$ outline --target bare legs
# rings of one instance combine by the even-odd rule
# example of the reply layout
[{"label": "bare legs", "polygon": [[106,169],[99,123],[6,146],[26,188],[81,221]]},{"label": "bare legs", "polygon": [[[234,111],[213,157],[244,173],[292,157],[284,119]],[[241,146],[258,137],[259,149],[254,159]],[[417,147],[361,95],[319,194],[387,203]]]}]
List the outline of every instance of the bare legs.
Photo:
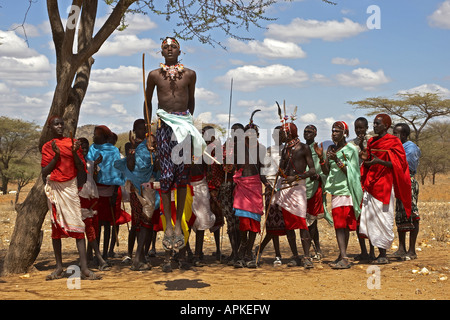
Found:
[{"label": "bare legs", "polygon": [[[58,279],[62,277],[64,272],[63,268],[62,255],[62,243],[61,239],[52,239],[52,243],[56,262],[56,269],[45,279],[49,280]],[[81,239],[76,239],[76,244],[79,254],[81,273],[82,278],[98,279],[89,269],[87,264],[86,243],[85,239],[83,238]]]},{"label": "bare legs", "polygon": [[177,190],[177,199],[176,218],[174,226],[172,226],[171,198],[171,194],[169,192],[165,193],[162,193],[161,197],[162,203],[163,201],[164,214],[166,222],[166,227],[165,234],[163,240],[163,246],[166,250],[166,251],[174,249],[181,250],[185,245],[184,235],[181,226],[181,221],[184,209],[184,205],[187,191],[186,187],[178,187]]}]

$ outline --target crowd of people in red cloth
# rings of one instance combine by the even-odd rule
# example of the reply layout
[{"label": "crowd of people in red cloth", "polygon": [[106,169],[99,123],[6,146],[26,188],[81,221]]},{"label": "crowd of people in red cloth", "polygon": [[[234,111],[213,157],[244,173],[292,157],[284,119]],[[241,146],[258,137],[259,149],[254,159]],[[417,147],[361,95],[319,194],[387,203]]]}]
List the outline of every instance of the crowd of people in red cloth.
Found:
[{"label": "crowd of people in red cloth", "polygon": [[[205,230],[213,233],[215,241],[214,259],[237,268],[257,268],[263,261],[264,249],[272,242],[275,253],[272,264],[313,268],[315,261],[323,261],[324,256],[320,246],[318,220],[324,218],[335,230],[339,256],[329,264],[332,269],[348,269],[356,262],[382,264],[389,263],[389,259],[416,259],[415,245],[420,221],[417,207],[418,185],[414,178],[421,151],[409,139],[409,127],[404,124],[392,125],[389,115],[381,114],[375,117],[371,134],[367,118],[358,118],[354,123],[356,138],[349,140],[349,126],[343,121],[336,121],[331,128],[332,143],[328,146],[316,142],[317,128],[312,124],[305,127],[302,141],[295,123],[286,121],[273,129],[273,144],[265,148],[258,140],[259,128],[251,121],[248,125],[234,124],[226,141],[222,145],[211,126],[202,128],[207,157],[195,159],[177,174],[182,175],[171,188],[172,204],[170,209],[164,208],[159,183],[161,171],[166,169],[159,163],[157,142],[149,138],[146,121],[140,118],[134,122],[123,156],[116,146],[117,135],[104,125],[95,126],[92,145],[86,137],[65,138],[63,117],[53,116],[46,122],[55,137],[42,147],[42,172],[52,220],[52,241],[56,259],[56,268],[46,279],[51,280],[64,277],[61,238],[75,238],[80,257],[81,277],[85,279],[102,279],[90,269],[111,270],[111,258],[118,258],[116,250],[120,240],[119,233],[127,232],[127,253],[120,261],[136,271],[152,270],[152,261],[157,253],[157,234],[176,222],[166,220],[165,210],[170,210],[175,221],[177,208],[183,206],[182,239],[163,237],[164,262],[160,265],[164,272],[172,272],[174,264],[181,268],[202,267],[206,262],[203,249]],[[346,253],[351,231],[357,232],[361,252],[352,258]],[[291,258],[282,257],[279,239],[286,235],[292,254]],[[395,224],[398,230],[399,249],[391,255],[386,254],[393,242]],[[239,137],[243,137],[243,159],[238,160]],[[177,203],[180,186],[186,193],[184,204]],[[298,253],[296,233],[300,236],[303,254]],[[410,232],[409,249],[406,243],[406,232]],[[124,203],[130,204],[128,212]],[[222,237],[225,231],[228,239]]]}]

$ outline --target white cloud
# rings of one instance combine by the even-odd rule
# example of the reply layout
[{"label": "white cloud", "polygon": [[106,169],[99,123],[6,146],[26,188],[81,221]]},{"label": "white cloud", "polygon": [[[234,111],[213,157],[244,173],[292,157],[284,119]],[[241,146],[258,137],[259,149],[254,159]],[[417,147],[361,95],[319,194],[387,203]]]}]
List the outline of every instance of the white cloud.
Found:
[{"label": "white cloud", "polygon": [[48,110],[51,104],[53,92],[35,94],[31,95],[24,95],[16,89],[18,88],[14,86],[8,86],[7,84],[0,82],[0,90],[1,114],[13,118],[19,118],[28,121],[34,121],[41,126],[48,114]]},{"label": "white cloud", "polygon": [[102,46],[96,54],[96,56],[130,56],[137,53],[148,53],[154,57],[160,57],[160,54],[158,52],[160,49],[160,45],[151,39],[139,39],[136,35],[130,34],[120,34],[113,35],[110,40],[107,40]]},{"label": "white cloud", "polygon": [[111,106],[112,109],[117,112],[121,114],[127,114],[127,113],[126,109],[125,109],[123,104],[114,104],[114,102]]},{"label": "white cloud", "polygon": [[198,116],[194,118],[198,121],[207,123],[211,122],[212,118],[212,112],[208,111],[206,112],[205,112],[198,114]]},{"label": "white cloud", "polygon": [[206,102],[210,105],[219,105],[221,104],[220,97],[215,93],[207,89],[199,87],[195,89],[195,99],[197,100],[201,100]]},{"label": "white cloud", "polygon": [[109,92],[115,95],[122,94],[122,95],[138,93],[141,87],[137,84],[130,83],[110,82],[109,83],[94,81],[90,81],[88,91],[92,93],[107,93]]},{"label": "white cloud", "polygon": [[447,1],[442,2],[437,10],[433,12],[433,14],[428,17],[428,21],[430,26],[444,29],[450,29],[450,0],[445,0]]},{"label": "white cloud", "polygon": [[301,47],[296,44],[292,42],[282,41],[266,38],[262,42],[255,40],[253,40],[246,43],[232,38],[229,38],[227,46],[231,52],[238,52],[242,54],[246,54],[255,55],[262,58],[275,59],[290,59],[305,58],[306,54]]},{"label": "white cloud", "polygon": [[450,90],[439,85],[435,84],[425,84],[409,89],[405,90],[401,90],[397,93],[399,94],[420,93],[418,94],[429,93],[435,93],[441,95],[443,98],[450,99]]},{"label": "white cloud", "polygon": [[324,75],[320,74],[314,74],[313,73],[311,82],[315,82],[323,84],[327,84],[331,83],[331,80]]},{"label": "white cloud", "polygon": [[[159,51],[160,49],[160,42],[147,38],[140,38],[136,35],[142,32],[156,28],[157,24],[151,20],[148,16],[137,14],[126,15],[126,19],[125,24],[128,26],[122,31],[116,30],[102,46],[96,54],[98,56],[130,56],[137,53],[147,53],[154,57],[160,57]],[[96,20],[97,29],[105,23],[109,16],[104,16]]]},{"label": "white cloud", "polygon": [[0,31],[0,79],[1,79],[11,85],[25,87],[40,87],[48,85],[48,80],[52,79],[52,67],[47,57],[28,47],[25,41],[12,31]]},{"label": "white cloud", "polygon": [[229,116],[230,118],[230,126],[234,124],[234,123],[238,121],[238,118],[232,113],[230,117],[228,113],[217,113],[219,114],[215,114],[212,118],[212,122],[215,123],[216,123],[226,128],[228,127]]},{"label": "white cloud", "polygon": [[383,70],[373,71],[367,68],[358,68],[349,73],[343,73],[336,75],[336,79],[340,85],[354,87],[361,87],[365,90],[372,90],[376,87],[383,84],[390,82],[391,80],[385,75]]},{"label": "white cloud", "polygon": [[13,23],[15,24],[11,25],[10,30],[12,30],[19,34],[19,35],[29,37],[27,38],[33,37],[37,37],[41,35],[39,30],[41,29],[37,26],[36,26],[26,23],[22,25],[17,23]]},{"label": "white cloud", "polygon": [[290,67],[278,64],[262,67],[260,67],[249,65],[230,70],[223,76],[216,78],[216,81],[225,83],[228,85],[230,79],[233,78],[234,84],[234,88],[239,91],[244,91],[249,92],[264,88],[268,86],[278,86],[287,85],[297,87],[301,85],[308,80],[308,75],[303,70],[295,70]]},{"label": "white cloud", "polygon": [[317,116],[313,113],[308,113],[299,117],[299,120],[302,122],[309,123],[313,123],[317,122]]},{"label": "white cloud", "polygon": [[25,40],[20,37],[13,31],[4,31],[0,30],[0,54],[2,57],[25,58],[29,58],[34,57],[39,55],[36,50],[29,48],[26,43]]},{"label": "white cloud", "polygon": [[360,62],[358,58],[346,58],[336,57],[332,59],[332,63],[335,64],[340,65],[344,65],[355,66],[360,64]]},{"label": "white cloud", "polygon": [[322,21],[314,20],[307,20],[299,18],[294,18],[289,25],[269,24],[266,35],[274,39],[294,41],[298,43],[307,42],[312,39],[321,39],[325,41],[338,41],[346,38],[355,36],[367,30],[366,26],[362,25],[347,18],[343,18],[342,22],[335,20]]},{"label": "white cloud", "polygon": [[141,68],[136,67],[132,66],[124,66],[122,65],[117,68],[93,69],[90,79],[95,81],[108,82],[131,83],[141,83],[142,79],[142,72]]},{"label": "white cloud", "polygon": [[[157,28],[157,24],[151,20],[148,15],[136,14],[131,14],[126,16],[125,23],[128,26],[122,31],[115,31],[115,33],[122,34],[137,34],[141,32]],[[103,26],[106,21],[109,17],[109,15],[101,17],[96,20],[96,28],[98,29]]]},{"label": "white cloud", "polygon": [[[87,96],[87,98],[98,100],[108,97],[110,98],[113,94],[135,94],[141,91],[143,95],[142,72],[140,68],[132,66],[120,66],[117,68],[94,69],[91,74]],[[104,96],[96,96],[99,94],[104,94]],[[95,93],[95,95],[90,95],[90,93]]]}]

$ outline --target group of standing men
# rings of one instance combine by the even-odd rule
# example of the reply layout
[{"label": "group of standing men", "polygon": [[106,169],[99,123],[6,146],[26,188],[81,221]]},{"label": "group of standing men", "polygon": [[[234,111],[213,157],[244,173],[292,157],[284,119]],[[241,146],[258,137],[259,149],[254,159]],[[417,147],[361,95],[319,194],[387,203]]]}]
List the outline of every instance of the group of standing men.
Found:
[{"label": "group of standing men", "polygon": [[[310,249],[312,244],[317,259],[322,257],[316,218],[321,214],[334,226],[340,255],[330,266],[338,270],[351,267],[347,252],[349,231],[357,231],[361,247],[360,260],[369,259],[375,263],[388,263],[386,252],[394,240],[394,218],[398,224],[400,247],[395,256],[415,258],[414,245],[418,230],[417,184],[413,178],[421,151],[408,139],[409,127],[401,123],[393,128],[395,136],[388,133],[392,125],[390,117],[382,113],[374,118],[374,137],[367,137],[368,121],[362,117],[355,121],[356,140],[347,142],[349,127],[343,120],[332,125],[332,143],[327,149],[313,141],[318,132],[314,125],[308,125],[304,130],[305,143],[301,142],[296,125],[285,117],[274,131],[275,145],[266,149],[258,140],[258,126],[253,123],[253,114],[247,126],[237,123],[231,127],[231,135],[222,146],[216,138],[213,128],[207,126],[201,133],[193,124],[196,72],[179,64],[180,46],[176,39],[167,37],[162,43],[161,52],[166,62],[148,74],[147,82],[144,118],[136,121],[123,158],[110,140],[113,135],[106,126],[96,126],[94,134],[94,143],[89,147],[79,148],[86,141],[63,137],[64,121],[58,116],[49,119],[48,124],[55,137],[42,148],[42,174],[52,216],[52,235],[57,267],[48,279],[62,277],[61,237],[77,238],[82,277],[90,279],[100,278],[87,268],[85,233],[98,258],[99,266],[106,269],[108,265],[99,253],[97,238],[99,223],[91,221],[97,208],[99,218],[105,215],[105,238],[110,225],[117,231],[120,186],[128,184],[133,221],[139,226],[137,251],[132,262],[132,270],[151,269],[144,258],[154,225],[161,225],[164,232],[162,245],[166,253],[163,271],[170,272],[174,251],[180,260],[189,249],[189,231],[196,230],[195,263],[201,264],[204,230],[210,229],[215,235],[218,259],[222,259],[218,232],[226,219],[231,252],[228,262],[235,267],[257,267],[263,250],[269,241],[273,240],[276,256],[274,264],[282,264],[278,238],[286,234],[293,257],[287,266],[313,267]],[[156,88],[158,103],[155,135],[151,133],[152,98]],[[300,258],[295,241],[298,228],[304,255]],[[263,230],[268,232],[263,241],[254,249],[256,236]],[[406,252],[405,231],[411,231],[410,248]],[[331,194],[331,214],[327,211],[326,194]],[[364,238],[369,238],[370,254],[366,249]],[[374,256],[374,246],[379,249],[379,257]]]}]

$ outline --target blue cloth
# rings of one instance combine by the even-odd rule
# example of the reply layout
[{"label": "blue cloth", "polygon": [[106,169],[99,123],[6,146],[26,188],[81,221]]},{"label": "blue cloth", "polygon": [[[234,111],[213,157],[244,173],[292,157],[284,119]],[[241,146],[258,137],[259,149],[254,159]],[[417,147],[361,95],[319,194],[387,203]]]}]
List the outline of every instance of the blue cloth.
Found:
[{"label": "blue cloth", "polygon": [[419,148],[416,144],[411,141],[406,141],[403,145],[406,155],[407,160],[409,167],[410,175],[413,176],[417,173],[417,168],[419,164],[419,160],[421,155],[421,152]]},{"label": "blue cloth", "polygon": [[118,148],[113,145],[109,143],[103,144],[92,144],[89,149],[86,159],[87,160],[95,161],[102,154],[103,160],[98,166],[100,170],[99,170],[97,178],[97,183],[108,185],[114,185],[123,186],[125,183],[125,178],[123,173],[114,167],[114,162],[121,159],[121,155]]},{"label": "blue cloth", "polygon": [[256,213],[254,213],[247,211],[239,209],[234,209],[235,211],[235,216],[241,217],[245,217],[250,218],[252,219],[260,222],[261,220],[261,215]]},{"label": "blue cloth", "polygon": [[153,157],[153,162],[155,162],[155,154],[150,152],[147,148],[146,144],[146,140],[145,140],[139,144],[135,150],[135,167],[133,171],[130,171],[127,166],[127,159],[125,158],[115,161],[114,165],[124,176],[126,180],[130,180],[140,195],[141,193],[141,184],[149,182],[152,176],[156,178],[157,172],[154,172],[154,167],[151,163]]}]

